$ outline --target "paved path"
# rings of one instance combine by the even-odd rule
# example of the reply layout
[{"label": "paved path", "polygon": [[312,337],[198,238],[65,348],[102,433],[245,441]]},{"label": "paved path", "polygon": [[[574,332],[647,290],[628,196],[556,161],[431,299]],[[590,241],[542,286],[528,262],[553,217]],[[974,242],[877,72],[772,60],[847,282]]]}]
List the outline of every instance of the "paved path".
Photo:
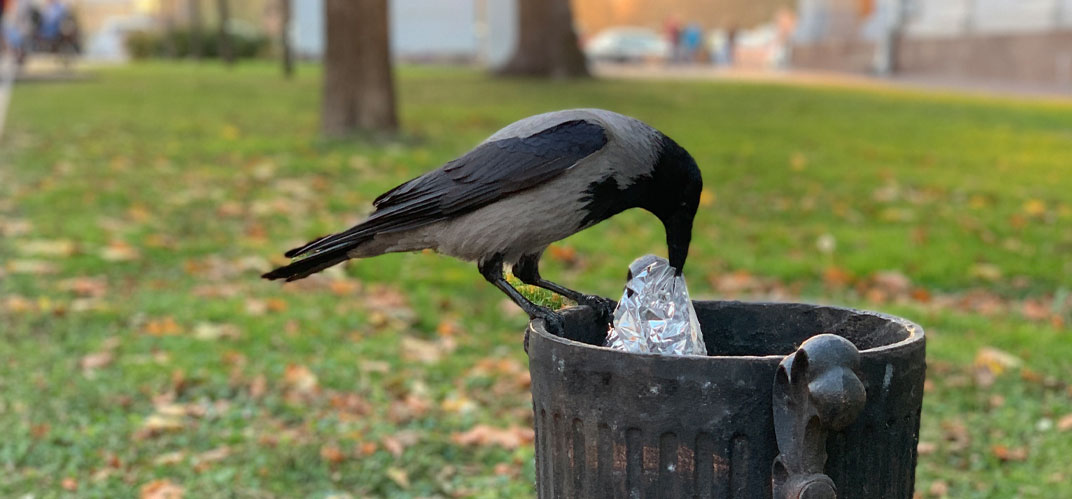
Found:
[{"label": "paved path", "polygon": [[601,77],[618,78],[731,81],[755,82],[777,84],[855,88],[884,88],[940,91],[981,95],[1052,100],[1072,102],[1072,86],[1044,85],[1034,85],[1011,82],[960,80],[938,77],[909,76],[890,78],[881,78],[861,74],[815,71],[791,70],[754,70],[717,68],[710,66],[684,66],[642,65],[598,64],[593,67],[594,74]]}]

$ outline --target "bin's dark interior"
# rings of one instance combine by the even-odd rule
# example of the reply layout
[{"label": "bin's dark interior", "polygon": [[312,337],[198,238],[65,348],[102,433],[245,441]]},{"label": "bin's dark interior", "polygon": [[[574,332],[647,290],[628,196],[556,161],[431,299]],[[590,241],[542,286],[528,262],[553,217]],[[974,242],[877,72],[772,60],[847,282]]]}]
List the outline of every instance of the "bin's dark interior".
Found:
[{"label": "bin's dark interior", "polygon": [[[696,301],[694,304],[709,356],[745,356],[786,355],[793,352],[804,340],[821,333],[833,333],[848,339],[860,350],[875,348],[906,340],[910,334],[904,324],[879,315],[842,308],[790,303],[751,303],[728,301]],[[608,325],[599,321],[588,307],[576,307],[565,312],[565,338],[592,345],[603,345]]]}]

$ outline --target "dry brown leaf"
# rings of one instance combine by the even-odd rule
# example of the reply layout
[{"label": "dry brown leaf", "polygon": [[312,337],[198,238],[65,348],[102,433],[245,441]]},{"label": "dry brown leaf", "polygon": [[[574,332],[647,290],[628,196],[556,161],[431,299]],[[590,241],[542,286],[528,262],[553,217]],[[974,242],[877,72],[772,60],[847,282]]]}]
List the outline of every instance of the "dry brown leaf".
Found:
[{"label": "dry brown leaf", "polygon": [[312,393],[316,391],[318,387],[318,380],[316,375],[307,367],[303,365],[291,364],[285,368],[283,382],[291,390],[304,394]]},{"label": "dry brown leaf", "polygon": [[336,464],[340,463],[346,459],[345,455],[339,448],[339,447],[333,444],[328,444],[321,447],[320,452],[320,457],[324,460],[331,464]]},{"label": "dry brown leaf", "polygon": [[57,284],[57,288],[62,291],[71,292],[79,296],[90,297],[99,297],[103,296],[107,293],[108,285],[105,277],[102,276],[98,277],[77,277],[60,281]]},{"label": "dry brown leaf", "polygon": [[17,250],[21,253],[30,256],[55,257],[68,257],[75,253],[76,249],[76,245],[70,240],[30,240],[17,243]]},{"label": "dry brown leaf", "polygon": [[183,421],[179,418],[158,414],[152,414],[146,419],[138,430],[134,433],[134,438],[141,440],[158,436],[163,434],[181,430],[184,426]]},{"label": "dry brown leaf", "polygon": [[1038,199],[1029,199],[1023,203],[1023,211],[1030,216],[1035,217],[1040,217],[1046,213],[1047,209],[1046,203]]},{"label": "dry brown leaf", "polygon": [[849,285],[853,280],[852,274],[846,270],[839,267],[831,266],[823,270],[823,281],[827,286],[834,287],[843,287]]},{"label": "dry brown leaf", "polygon": [[486,425],[478,425],[465,432],[452,434],[451,439],[456,445],[489,446],[495,445],[509,449],[514,449],[532,442],[535,434],[531,428],[516,426],[511,426],[507,428],[497,428]]},{"label": "dry brown leaf", "polygon": [[257,374],[250,383],[249,394],[251,398],[260,398],[267,392],[267,381],[264,374]]},{"label": "dry brown leaf", "polygon": [[926,455],[933,454],[937,449],[937,445],[932,442],[923,441],[919,441],[917,445],[917,453],[920,455]]},{"label": "dry brown leaf", "polygon": [[185,491],[184,488],[166,479],[154,480],[143,485],[140,490],[140,499],[182,499]]},{"label": "dry brown leaf", "polygon": [[65,477],[61,482],[61,486],[64,490],[71,491],[75,491],[78,487],[78,483],[76,479],[72,477]]},{"label": "dry brown leaf", "polygon": [[397,458],[401,456],[404,451],[405,446],[396,438],[392,436],[386,436],[381,439],[381,443],[385,449]]},{"label": "dry brown leaf", "polygon": [[221,339],[236,339],[240,337],[241,332],[237,325],[230,324],[200,323],[194,326],[194,337],[198,339],[210,341]]},{"label": "dry brown leaf", "polygon": [[142,328],[143,332],[152,336],[169,336],[181,334],[181,328],[172,317],[168,316],[166,317],[149,320]]},{"label": "dry brown leaf", "polygon": [[1027,459],[1028,451],[1026,447],[1009,448],[1004,445],[999,444],[991,447],[992,454],[1003,462],[1018,461],[1023,461]]},{"label": "dry brown leaf", "polygon": [[194,470],[201,471],[208,469],[211,464],[224,460],[231,455],[231,450],[227,445],[198,454],[192,458]]},{"label": "dry brown leaf", "polygon": [[26,274],[39,275],[55,273],[57,269],[55,265],[46,261],[27,259],[13,259],[8,261],[5,266],[7,271],[13,274]]},{"label": "dry brown leaf", "polygon": [[553,260],[559,261],[570,265],[576,263],[577,259],[577,252],[572,246],[562,246],[554,244],[548,247],[548,253]]},{"label": "dry brown leaf", "polygon": [[400,487],[404,489],[408,489],[410,485],[408,475],[405,470],[395,467],[391,467],[386,470],[385,474]]},{"label": "dry brown leaf", "polygon": [[365,457],[369,456],[373,454],[377,451],[378,447],[375,442],[364,442],[358,446],[357,450],[358,454]]},{"label": "dry brown leaf", "polygon": [[110,365],[114,360],[114,354],[110,351],[107,350],[99,352],[93,353],[82,357],[80,361],[80,366],[85,374],[89,374],[96,370]]},{"label": "dry brown leaf", "polygon": [[186,453],[183,451],[176,451],[159,455],[152,460],[153,464],[157,466],[166,466],[178,464],[184,461],[186,457]]},{"label": "dry brown leaf", "polygon": [[932,483],[928,490],[929,495],[933,497],[939,498],[943,498],[948,496],[949,490],[949,486],[943,481],[939,480]]},{"label": "dry brown leaf", "polygon": [[1017,368],[1022,364],[1022,360],[1015,356],[1007,352],[991,347],[983,347],[978,351],[973,363],[976,369],[985,369],[996,375],[1000,375],[1010,369]]},{"label": "dry brown leaf", "polygon": [[123,241],[114,241],[100,251],[100,257],[105,260],[111,262],[118,262],[131,261],[140,258],[140,253],[138,249]]},{"label": "dry brown leaf", "polygon": [[402,338],[401,344],[402,354],[403,358],[409,361],[415,361],[424,364],[433,364],[437,363],[442,359],[444,355],[451,353],[456,347],[456,343],[451,337],[444,337],[437,341],[429,341],[407,336]]},{"label": "dry brown leaf", "polygon": [[1056,426],[1059,431],[1068,431],[1072,430],[1072,412],[1058,419]]}]

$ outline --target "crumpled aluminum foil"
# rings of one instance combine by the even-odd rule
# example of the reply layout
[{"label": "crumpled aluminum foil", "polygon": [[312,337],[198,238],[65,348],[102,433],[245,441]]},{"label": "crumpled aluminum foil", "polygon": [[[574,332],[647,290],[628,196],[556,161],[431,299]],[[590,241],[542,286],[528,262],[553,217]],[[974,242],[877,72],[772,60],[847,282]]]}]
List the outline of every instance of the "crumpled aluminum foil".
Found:
[{"label": "crumpled aluminum foil", "polygon": [[633,353],[653,353],[667,355],[708,355],[693,306],[683,276],[677,276],[667,260],[653,255],[647,255],[636,260],[630,265],[628,278],[623,295],[614,312],[614,319],[604,346]]}]

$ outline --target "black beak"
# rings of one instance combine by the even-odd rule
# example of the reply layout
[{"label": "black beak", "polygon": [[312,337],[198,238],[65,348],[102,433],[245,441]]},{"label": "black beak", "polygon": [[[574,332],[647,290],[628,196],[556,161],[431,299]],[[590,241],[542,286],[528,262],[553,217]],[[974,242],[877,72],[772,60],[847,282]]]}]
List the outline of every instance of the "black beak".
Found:
[{"label": "black beak", "polygon": [[668,251],[669,263],[675,270],[677,275],[681,275],[687,258],[690,245],[693,221],[693,213],[686,213],[679,211],[664,221],[664,225],[666,232]]}]

